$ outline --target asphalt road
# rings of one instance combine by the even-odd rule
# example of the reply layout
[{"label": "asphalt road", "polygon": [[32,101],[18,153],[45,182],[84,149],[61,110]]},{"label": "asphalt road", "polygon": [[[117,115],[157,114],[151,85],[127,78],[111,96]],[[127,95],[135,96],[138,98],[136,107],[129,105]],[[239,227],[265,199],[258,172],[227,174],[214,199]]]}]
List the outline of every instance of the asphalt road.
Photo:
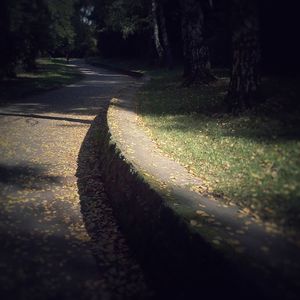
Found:
[{"label": "asphalt road", "polygon": [[[104,113],[110,99],[117,95],[130,84],[134,84],[133,78],[85,65],[79,61],[72,61],[86,75],[82,81],[57,90],[24,99],[17,99],[9,105],[0,107],[0,287],[0,299],[139,299],[148,298],[151,293],[147,287],[142,270],[134,258],[114,218],[101,181],[101,177],[93,176],[91,183],[94,188],[85,191],[86,184],[82,185],[79,193],[76,175],[78,168],[78,154],[91,123],[97,114]],[[82,166],[81,178],[85,178],[84,171],[89,172],[87,166]]]}]

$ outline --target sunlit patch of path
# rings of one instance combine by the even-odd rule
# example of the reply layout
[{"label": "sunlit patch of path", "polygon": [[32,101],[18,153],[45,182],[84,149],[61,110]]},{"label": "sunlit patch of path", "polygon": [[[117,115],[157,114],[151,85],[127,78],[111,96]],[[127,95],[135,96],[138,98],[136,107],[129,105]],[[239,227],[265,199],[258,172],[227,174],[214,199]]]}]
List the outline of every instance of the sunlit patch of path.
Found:
[{"label": "sunlit patch of path", "polygon": [[[92,241],[86,230],[80,210],[80,203],[76,179],[77,159],[82,142],[95,116],[104,109],[110,99],[132,81],[128,76],[115,74],[82,65],[76,62],[86,76],[84,80],[76,84],[41,95],[17,101],[10,105],[0,108],[0,287],[0,299],[109,299],[142,298],[146,289],[140,268],[129,255],[129,250],[113,219],[111,211],[107,207],[102,209],[106,219],[110,220],[99,234],[102,240],[95,242],[95,236]],[[118,274],[115,268],[116,264],[126,266],[126,270],[122,270],[122,274]],[[100,247],[95,258],[95,245]]]}]

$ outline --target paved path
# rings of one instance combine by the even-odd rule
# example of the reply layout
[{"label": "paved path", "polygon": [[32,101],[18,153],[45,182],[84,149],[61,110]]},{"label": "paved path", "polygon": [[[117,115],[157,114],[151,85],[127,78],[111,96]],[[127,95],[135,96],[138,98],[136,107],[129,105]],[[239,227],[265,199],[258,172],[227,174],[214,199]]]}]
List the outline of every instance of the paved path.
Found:
[{"label": "paved path", "polygon": [[[141,299],[147,294],[142,272],[130,255],[130,251],[114,220],[111,209],[107,204],[100,178],[96,178],[92,184],[97,183],[97,187],[86,192],[87,186],[82,186],[79,197],[76,175],[78,154],[85,136],[95,116],[102,111],[104,113],[110,99],[127,86],[135,83],[132,78],[84,65],[79,62],[74,62],[85,75],[84,80],[61,89],[18,101],[0,108],[0,282],[0,299],[136,299]],[[100,213],[101,218],[95,218],[95,212]],[[84,177],[84,167],[79,174]]]}]

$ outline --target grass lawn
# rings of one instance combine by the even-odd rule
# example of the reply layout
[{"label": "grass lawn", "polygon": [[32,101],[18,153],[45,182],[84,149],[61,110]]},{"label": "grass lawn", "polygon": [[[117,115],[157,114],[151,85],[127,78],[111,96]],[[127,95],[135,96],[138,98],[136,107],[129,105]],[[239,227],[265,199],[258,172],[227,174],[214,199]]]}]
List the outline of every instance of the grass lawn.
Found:
[{"label": "grass lawn", "polygon": [[18,71],[16,78],[12,78],[0,80],[0,103],[4,104],[14,100],[18,98],[61,87],[76,81],[83,77],[78,70],[74,68],[67,65],[63,59],[39,59],[37,62],[37,69],[33,72],[26,72]]},{"label": "grass lawn", "polygon": [[238,116],[233,116],[225,113],[223,100],[229,79],[227,73],[221,70],[216,70],[219,80],[211,85],[187,88],[179,87],[182,81],[180,69],[173,71],[151,71],[152,79],[138,94],[140,119],[143,125],[147,128],[159,147],[167,154],[179,162],[204,181],[206,188],[199,192],[212,194],[227,202],[235,202],[247,212],[251,212],[260,219],[278,224],[295,231],[300,228],[300,78],[286,79],[267,78],[263,80],[263,95],[266,100],[259,108],[258,112],[248,112]]}]

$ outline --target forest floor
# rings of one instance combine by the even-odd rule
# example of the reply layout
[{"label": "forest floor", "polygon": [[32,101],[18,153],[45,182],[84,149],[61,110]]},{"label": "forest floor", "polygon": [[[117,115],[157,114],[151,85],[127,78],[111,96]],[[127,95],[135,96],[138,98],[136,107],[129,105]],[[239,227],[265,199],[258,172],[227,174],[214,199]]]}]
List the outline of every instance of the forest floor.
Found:
[{"label": "forest floor", "polygon": [[288,229],[293,234],[297,234],[300,224],[300,111],[298,98],[300,97],[299,78],[288,79],[268,78],[263,79],[262,93],[265,100],[255,111],[248,111],[238,116],[234,116],[227,113],[224,103],[224,98],[229,80],[228,74],[222,70],[214,70],[218,77],[218,81],[209,85],[186,88],[180,86],[182,81],[181,72],[177,70],[170,72],[157,71],[151,73],[152,80],[138,94],[140,122],[148,131],[157,144],[163,151],[186,167],[191,172],[200,178],[207,185],[200,192],[212,194],[226,203],[234,202],[243,208],[245,212],[249,212],[257,218],[265,222],[273,222]]},{"label": "forest floor", "polygon": [[205,184],[199,192],[215,196],[226,204],[234,203],[241,207],[245,213],[251,213],[258,221],[277,226],[292,238],[297,240],[300,226],[300,109],[299,101],[300,93],[300,78],[295,76],[283,78],[274,76],[264,77],[262,83],[262,101],[255,111],[248,111],[236,116],[227,113],[224,101],[229,80],[229,70],[219,69],[214,70],[218,80],[212,84],[201,86],[182,87],[182,71],[180,67],[176,67],[172,70],[158,69],[137,61],[122,61],[105,59],[100,62],[148,74],[152,78],[142,89],[137,96],[140,123],[163,152],[186,167],[187,170],[201,179]]},{"label": "forest floor", "polygon": [[151,72],[152,79],[140,92],[138,96],[139,106],[138,110],[141,122],[160,149],[187,168],[192,173],[199,177],[207,185],[199,192],[212,194],[228,204],[234,202],[261,221],[274,223],[287,229],[293,235],[300,231],[300,108],[299,104],[300,90],[300,78],[281,79],[277,78],[264,78],[262,86],[262,94],[265,101],[254,111],[248,111],[237,116],[226,113],[224,98],[229,80],[228,73],[223,70],[214,70],[219,79],[214,83],[203,86],[181,87],[182,78],[179,70],[169,71],[159,71]]}]

